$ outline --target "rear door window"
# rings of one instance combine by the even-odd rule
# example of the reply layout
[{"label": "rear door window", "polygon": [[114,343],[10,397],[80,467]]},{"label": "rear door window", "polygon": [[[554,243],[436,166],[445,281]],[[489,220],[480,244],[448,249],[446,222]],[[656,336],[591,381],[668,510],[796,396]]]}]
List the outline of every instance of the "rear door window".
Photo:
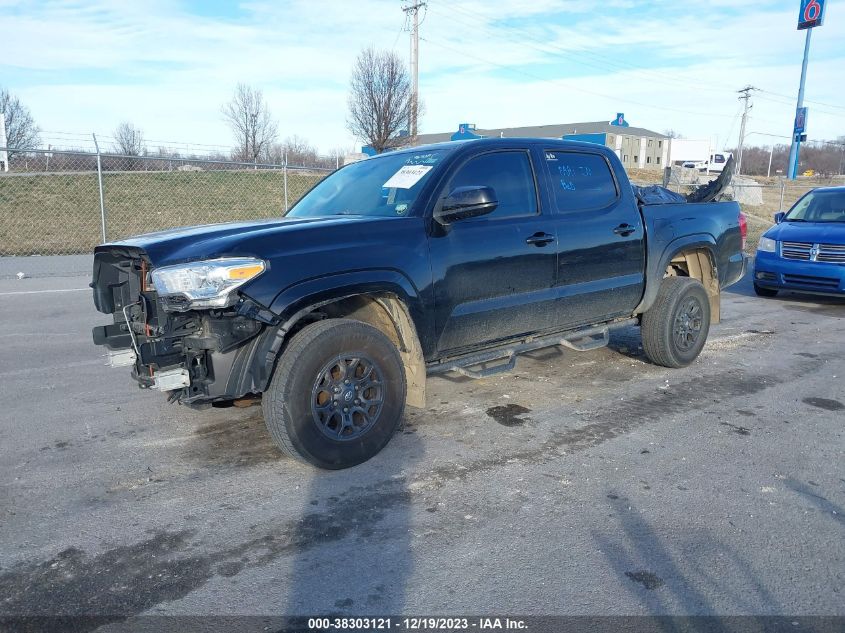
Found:
[{"label": "rear door window", "polygon": [[604,208],[614,203],[619,197],[617,186],[609,165],[603,156],[589,153],[558,151],[546,151],[545,155],[551,178],[551,184],[558,211],[565,212],[580,210]]}]

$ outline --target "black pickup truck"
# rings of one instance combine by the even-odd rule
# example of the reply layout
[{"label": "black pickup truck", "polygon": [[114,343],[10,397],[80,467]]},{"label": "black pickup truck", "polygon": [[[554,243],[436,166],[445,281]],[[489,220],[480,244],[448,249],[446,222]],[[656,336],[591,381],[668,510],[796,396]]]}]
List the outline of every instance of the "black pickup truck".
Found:
[{"label": "black pickup truck", "polygon": [[114,315],[114,324],[94,328],[94,343],[106,346],[113,366],[128,366],[139,386],[167,392],[170,400],[193,406],[226,406],[260,398],[269,433],[282,449],[319,467],[335,469],[359,464],[382,450],[400,423],[405,405],[424,407],[427,374],[452,371],[476,378],[512,368],[519,353],[556,344],[584,351],[605,345],[612,328],[639,325],[647,358],[660,365],[679,368],[693,362],[705,344],[710,324],[719,320],[720,290],[740,279],[745,272],[745,223],[737,203],[647,203],[631,185],[615,153],[599,145],[543,139],[492,139],[427,146],[392,152],[343,167],[319,183],[282,218],[177,229],[136,237],[96,247],[92,287],[97,310]]}]

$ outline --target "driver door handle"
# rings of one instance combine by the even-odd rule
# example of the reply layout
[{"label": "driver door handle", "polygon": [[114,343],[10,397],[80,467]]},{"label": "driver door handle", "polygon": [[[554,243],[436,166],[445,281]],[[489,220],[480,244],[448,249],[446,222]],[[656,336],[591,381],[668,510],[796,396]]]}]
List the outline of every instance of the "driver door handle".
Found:
[{"label": "driver door handle", "polygon": [[526,239],[526,244],[533,245],[539,247],[545,246],[555,241],[555,236],[547,233],[539,232]]},{"label": "driver door handle", "polygon": [[613,229],[614,233],[623,237],[626,237],[636,232],[637,228],[634,226],[627,224],[622,224]]}]

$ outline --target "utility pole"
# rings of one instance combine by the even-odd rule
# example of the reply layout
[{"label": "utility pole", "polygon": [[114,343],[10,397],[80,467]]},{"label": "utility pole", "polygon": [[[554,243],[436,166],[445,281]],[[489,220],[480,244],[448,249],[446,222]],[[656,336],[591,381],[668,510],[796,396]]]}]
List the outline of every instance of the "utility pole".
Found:
[{"label": "utility pole", "polygon": [[841,145],[842,152],[842,156],[840,162],[840,166],[839,173],[841,174],[845,174],[845,137],[842,138],[843,142]]},{"label": "utility pole", "polygon": [[742,96],[738,98],[745,101],[744,109],[742,117],[736,161],[735,172],[736,175],[741,175],[742,162],[743,156],[743,150],[747,120],[749,111],[753,107],[750,103],[750,92],[757,89],[750,85],[739,91]]},{"label": "utility pole", "polygon": [[773,141],[770,150],[770,157],[768,166],[767,177],[771,177],[771,168],[773,160],[774,145]]},{"label": "utility pole", "polygon": [[7,136],[5,122],[5,114],[0,110],[0,145],[3,149],[0,153],[0,162],[2,162],[4,166],[4,171],[9,172],[9,164],[7,142]]},{"label": "utility pole", "polygon": [[412,83],[412,106],[408,123],[410,137],[413,138],[417,136],[417,126],[419,95],[418,73],[419,65],[418,61],[419,47],[419,9],[427,6],[425,2],[417,0],[411,0],[411,3],[404,6],[402,10],[407,15],[406,29],[410,30],[410,59]]}]

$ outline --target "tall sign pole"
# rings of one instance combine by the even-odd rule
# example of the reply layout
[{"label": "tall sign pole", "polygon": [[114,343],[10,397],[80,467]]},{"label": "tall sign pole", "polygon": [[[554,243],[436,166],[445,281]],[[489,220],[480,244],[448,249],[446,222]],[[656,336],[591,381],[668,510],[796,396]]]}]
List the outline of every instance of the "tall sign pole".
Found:
[{"label": "tall sign pole", "polygon": [[801,142],[806,139],[805,133],[806,129],[807,109],[803,107],[807,71],[812,33],[812,29],[823,24],[826,0],[801,0],[798,30],[807,30],[805,46],[795,119],[793,129],[792,141],[790,153],[788,175],[789,179],[796,180],[798,172]]}]

